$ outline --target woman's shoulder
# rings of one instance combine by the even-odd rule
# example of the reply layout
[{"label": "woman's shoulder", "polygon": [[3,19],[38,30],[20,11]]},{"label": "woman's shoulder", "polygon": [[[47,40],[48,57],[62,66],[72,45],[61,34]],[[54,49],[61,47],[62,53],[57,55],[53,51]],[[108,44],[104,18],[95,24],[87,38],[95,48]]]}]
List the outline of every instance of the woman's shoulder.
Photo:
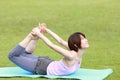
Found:
[{"label": "woman's shoulder", "polygon": [[73,57],[73,58],[77,56],[77,52],[73,50],[70,51],[70,52]]},{"label": "woman's shoulder", "polygon": [[77,56],[77,52],[73,51],[74,50],[69,50],[69,57],[65,57],[65,59],[69,60],[72,61],[70,60],[75,60]]}]

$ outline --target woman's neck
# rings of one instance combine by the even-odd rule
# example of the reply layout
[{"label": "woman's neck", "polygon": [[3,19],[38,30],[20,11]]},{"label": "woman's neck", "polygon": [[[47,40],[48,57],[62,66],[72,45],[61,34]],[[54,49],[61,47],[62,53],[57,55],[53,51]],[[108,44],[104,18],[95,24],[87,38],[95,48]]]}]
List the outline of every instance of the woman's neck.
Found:
[{"label": "woman's neck", "polygon": [[84,53],[85,49],[79,49],[78,52],[78,56],[81,57],[82,57],[83,53]]}]

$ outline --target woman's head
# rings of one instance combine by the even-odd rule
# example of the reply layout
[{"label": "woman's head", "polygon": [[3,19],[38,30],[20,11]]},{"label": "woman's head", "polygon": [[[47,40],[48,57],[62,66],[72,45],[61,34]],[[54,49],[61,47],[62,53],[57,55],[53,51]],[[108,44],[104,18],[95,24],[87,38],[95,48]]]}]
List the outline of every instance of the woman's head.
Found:
[{"label": "woman's head", "polygon": [[73,50],[77,52],[79,50],[77,49],[88,48],[89,46],[89,45],[85,35],[84,34],[80,32],[75,32],[77,33],[73,33],[69,38],[68,41],[68,45],[71,51],[72,50]]}]

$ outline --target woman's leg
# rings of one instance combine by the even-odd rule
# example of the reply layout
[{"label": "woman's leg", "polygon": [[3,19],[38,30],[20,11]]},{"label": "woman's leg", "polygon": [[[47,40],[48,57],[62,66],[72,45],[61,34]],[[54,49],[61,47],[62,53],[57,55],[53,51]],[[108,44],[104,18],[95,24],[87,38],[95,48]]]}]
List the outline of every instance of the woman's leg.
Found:
[{"label": "woman's leg", "polygon": [[26,52],[29,53],[33,53],[36,47],[38,41],[38,37],[37,39],[31,40],[30,42],[25,49]]},{"label": "woman's leg", "polygon": [[25,49],[28,45],[32,39],[33,37],[31,33],[29,34],[28,35],[24,40],[19,43],[19,45],[17,45],[14,49],[13,48],[9,54],[9,59],[14,63],[24,69],[29,71],[34,72],[34,69],[36,65],[38,58],[38,57],[31,55],[33,54],[28,54],[25,50]]},{"label": "woman's leg", "polygon": [[28,54],[25,50],[25,48],[24,48],[19,45],[18,45],[12,50],[11,51],[9,54],[9,59],[18,66],[26,70],[34,73],[34,69],[35,69],[37,63],[38,57],[31,54]]}]

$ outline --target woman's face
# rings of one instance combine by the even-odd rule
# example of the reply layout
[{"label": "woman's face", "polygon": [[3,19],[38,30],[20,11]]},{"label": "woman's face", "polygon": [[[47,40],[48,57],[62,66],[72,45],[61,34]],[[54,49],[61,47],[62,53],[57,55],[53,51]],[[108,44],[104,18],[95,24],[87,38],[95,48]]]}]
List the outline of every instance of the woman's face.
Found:
[{"label": "woman's face", "polygon": [[80,34],[81,40],[81,48],[84,49],[88,48],[89,47],[88,40],[81,35]]}]

